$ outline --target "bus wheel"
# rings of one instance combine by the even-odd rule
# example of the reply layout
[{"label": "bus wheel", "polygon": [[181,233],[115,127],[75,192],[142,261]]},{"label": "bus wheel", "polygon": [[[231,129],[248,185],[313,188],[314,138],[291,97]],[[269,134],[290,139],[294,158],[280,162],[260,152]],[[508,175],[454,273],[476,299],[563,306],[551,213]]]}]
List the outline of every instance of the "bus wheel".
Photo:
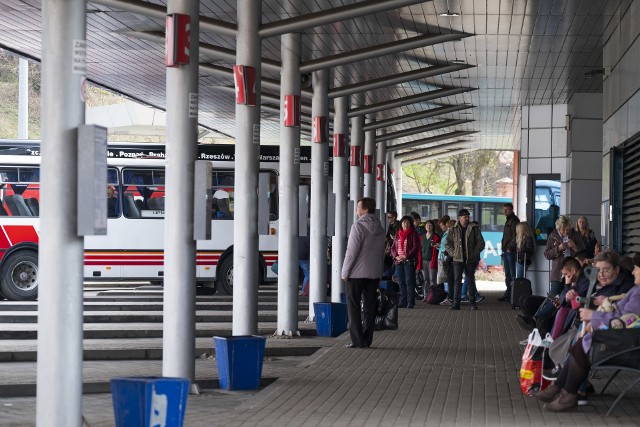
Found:
[{"label": "bus wheel", "polygon": [[0,292],[9,300],[33,300],[37,299],[38,293],[38,257],[35,252],[27,251],[13,253],[4,263],[0,275]]},{"label": "bus wheel", "polygon": [[220,294],[225,295],[233,295],[233,256],[231,255],[225,258],[218,266],[216,273],[216,289]]}]

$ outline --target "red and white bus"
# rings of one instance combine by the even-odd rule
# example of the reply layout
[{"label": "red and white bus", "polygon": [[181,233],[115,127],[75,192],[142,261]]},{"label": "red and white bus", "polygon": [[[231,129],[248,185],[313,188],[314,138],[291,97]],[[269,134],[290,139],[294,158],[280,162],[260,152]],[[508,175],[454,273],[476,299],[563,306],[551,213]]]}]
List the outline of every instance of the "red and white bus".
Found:
[{"label": "red and white bus", "polygon": [[[108,205],[108,233],[103,236],[85,236],[84,276],[86,280],[125,281],[148,281],[161,284],[164,271],[163,237],[164,231],[165,171],[165,145],[123,143],[110,143],[108,147],[108,188],[104,190]],[[38,298],[38,247],[39,237],[40,151],[38,142],[1,140],[0,145],[0,295],[11,300],[28,300]],[[199,286],[213,287],[221,293],[232,294],[234,185],[234,145],[198,145],[198,159],[212,161],[213,214],[211,240],[197,242],[196,276]],[[278,172],[279,148],[275,146],[261,146],[260,172],[268,175],[269,235],[259,235],[261,281],[274,277],[270,267],[277,258],[278,202]],[[300,159],[302,182],[308,182],[310,166],[310,147],[301,147]]]}]

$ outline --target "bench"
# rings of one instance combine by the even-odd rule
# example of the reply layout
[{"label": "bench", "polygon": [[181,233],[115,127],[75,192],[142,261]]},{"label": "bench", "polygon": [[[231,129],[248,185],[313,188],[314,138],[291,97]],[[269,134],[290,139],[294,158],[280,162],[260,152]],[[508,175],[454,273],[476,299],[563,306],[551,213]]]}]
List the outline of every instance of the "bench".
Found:
[{"label": "bench", "polygon": [[592,372],[603,370],[613,370],[614,372],[605,384],[600,393],[601,396],[619,373],[624,371],[632,374],[632,381],[618,396],[611,405],[606,415],[610,415],[615,407],[630,390],[640,382],[640,328],[632,328],[630,329],[598,330],[593,332],[593,339],[590,354],[591,368]]}]

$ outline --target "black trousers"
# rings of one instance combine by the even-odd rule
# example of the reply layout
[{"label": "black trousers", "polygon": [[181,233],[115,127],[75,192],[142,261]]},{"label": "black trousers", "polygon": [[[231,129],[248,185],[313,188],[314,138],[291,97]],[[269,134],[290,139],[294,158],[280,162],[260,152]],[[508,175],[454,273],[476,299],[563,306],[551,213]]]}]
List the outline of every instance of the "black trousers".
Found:
[{"label": "black trousers", "polygon": [[561,370],[555,382],[557,386],[564,389],[571,394],[576,394],[580,388],[580,387],[588,378],[590,367],[589,359],[582,346],[582,338],[579,338],[569,351],[569,356]]},{"label": "black trousers", "polygon": [[355,278],[347,280],[346,287],[347,306],[348,312],[350,337],[353,345],[359,347],[368,347],[372,344],[377,301],[376,300],[379,279]]}]

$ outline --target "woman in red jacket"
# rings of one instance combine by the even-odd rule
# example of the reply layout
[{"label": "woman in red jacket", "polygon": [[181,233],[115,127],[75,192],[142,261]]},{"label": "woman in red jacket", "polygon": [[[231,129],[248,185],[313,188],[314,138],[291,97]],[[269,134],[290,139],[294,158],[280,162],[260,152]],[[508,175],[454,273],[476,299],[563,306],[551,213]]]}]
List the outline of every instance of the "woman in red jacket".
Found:
[{"label": "woman in red jacket", "polygon": [[412,218],[408,216],[403,216],[400,222],[402,226],[394,238],[391,250],[391,256],[393,257],[400,290],[400,296],[399,307],[413,308],[415,301],[415,293],[414,295],[416,267],[418,263],[418,259],[421,249],[419,237],[414,228]]}]

